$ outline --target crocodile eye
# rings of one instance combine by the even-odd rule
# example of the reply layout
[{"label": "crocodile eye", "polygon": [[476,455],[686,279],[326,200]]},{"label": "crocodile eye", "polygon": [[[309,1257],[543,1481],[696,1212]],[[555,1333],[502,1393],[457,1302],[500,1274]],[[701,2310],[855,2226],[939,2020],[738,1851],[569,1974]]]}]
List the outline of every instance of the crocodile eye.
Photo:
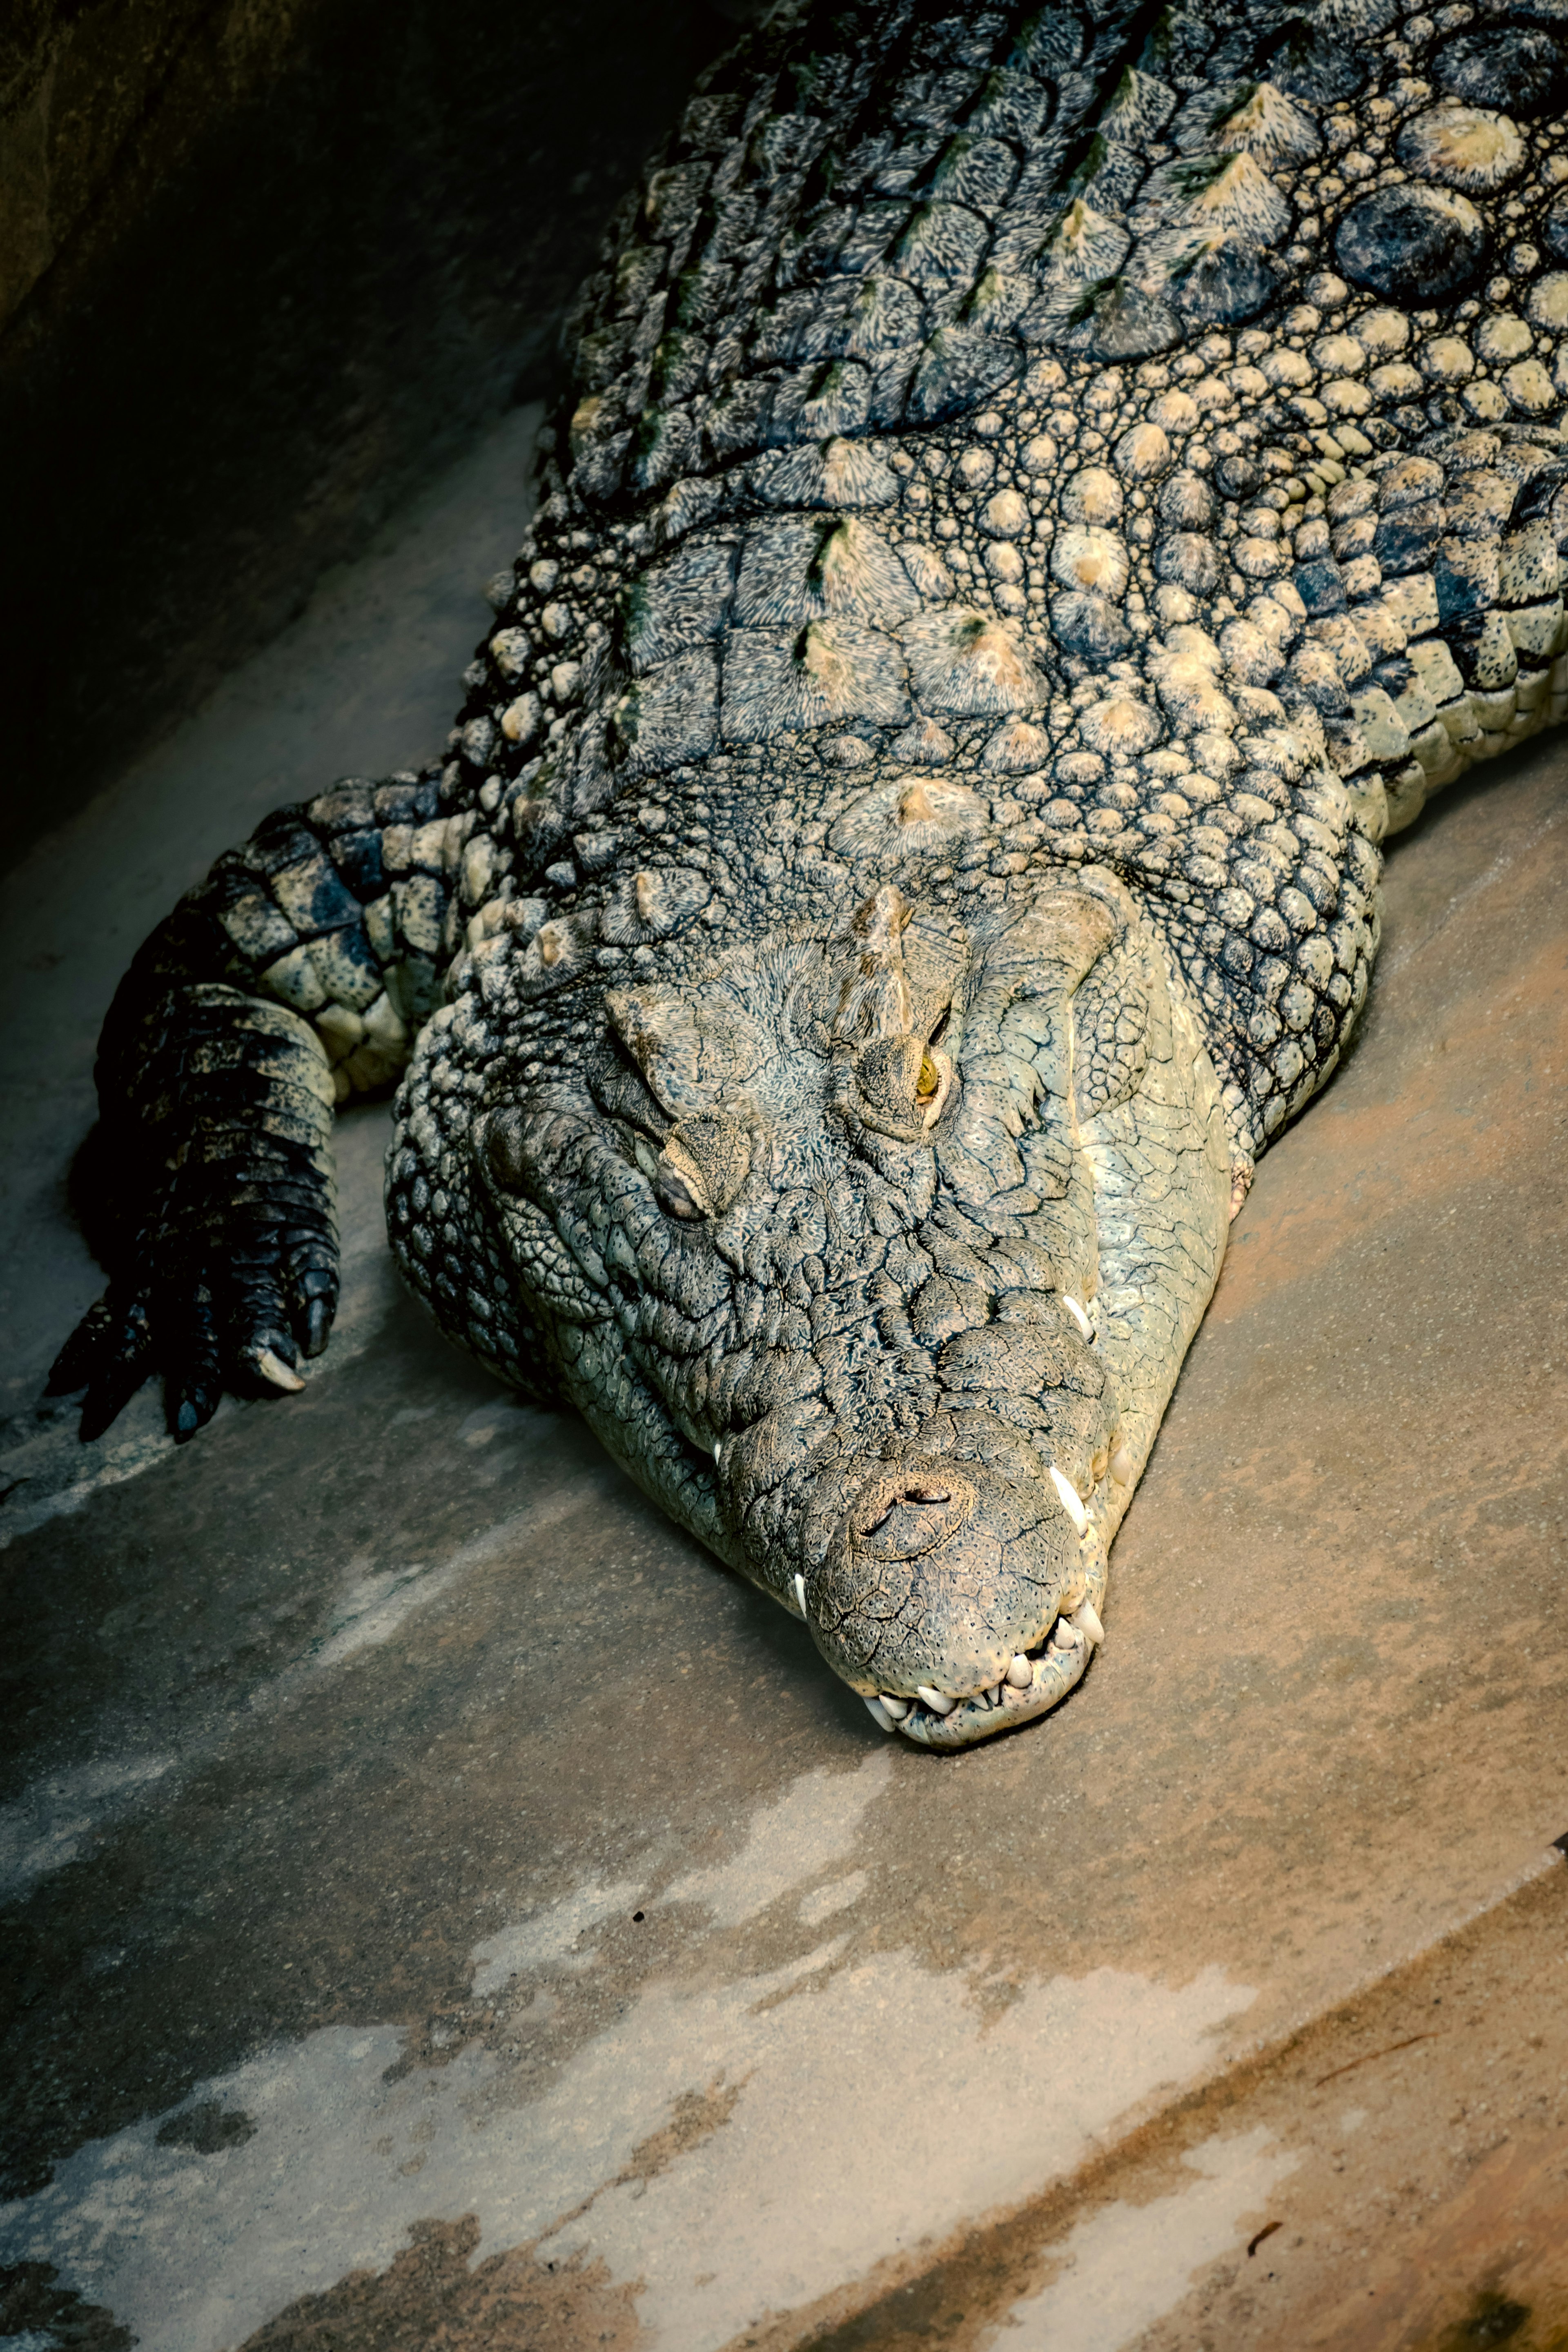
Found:
[{"label": "crocodile eye", "polygon": [[685,1166],[676,1164],[668,1145],[656,1164],[653,1180],[658,1199],[668,1213],[683,1221],[694,1221],[710,1214],[710,1205],[704,1187],[689,1160]]},{"label": "crocodile eye", "polygon": [[945,1105],[952,1076],[952,1066],[950,1057],[939,1048],[948,1029],[952,1007],[945,1005],[923,1047],[916,1080],[916,1109],[921,1113],[923,1126],[929,1129]]},{"label": "crocodile eye", "polygon": [[916,1108],[921,1115],[922,1125],[927,1130],[933,1126],[946,1105],[952,1086],[953,1072],[952,1060],[933,1045],[927,1047],[921,1058],[916,1089]]},{"label": "crocodile eye", "polygon": [[929,1129],[940,1115],[951,1089],[952,1065],[933,1040],[923,1045],[916,1035],[879,1040],[864,1047],[857,1058],[856,1068],[864,1116],[889,1133],[908,1133],[912,1117],[921,1129]]},{"label": "crocodile eye", "polygon": [[656,1192],[666,1213],[686,1222],[722,1214],[740,1193],[751,1166],[751,1142],[741,1122],[721,1112],[692,1114],[682,1119],[666,1139],[652,1174]]}]

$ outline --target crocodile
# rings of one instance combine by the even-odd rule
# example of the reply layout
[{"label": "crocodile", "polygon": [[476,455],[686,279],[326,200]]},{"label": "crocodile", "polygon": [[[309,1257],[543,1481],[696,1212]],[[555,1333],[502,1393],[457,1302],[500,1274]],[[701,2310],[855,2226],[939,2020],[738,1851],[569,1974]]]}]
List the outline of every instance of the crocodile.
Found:
[{"label": "crocodile", "polygon": [[841,0],[775,14],[701,80],[672,140],[616,219],[568,326],[571,384],[542,438],[537,505],[439,759],[279,810],[186,897],[136,955],[102,1031],[100,1134],[117,1184],[109,1282],[51,1375],[95,1436],[156,1371],[177,1438],[199,1430],[225,1391],[291,1391],[328,1339],[339,1283],[330,1130],[336,1104],[396,1087],[385,1202],[396,1261],[441,1328],[518,1393],[572,1405],[665,1511],[794,1615],[886,1732],[954,1749],[1042,1715],[1079,1684],[1101,1637],[1108,1556],[1211,1292],[1257,1158],[1331,1075],[1363,1003],[1377,945],[1382,847],[1445,785],[1568,710],[1563,551],[1568,544],[1568,0],[1475,0],[1410,14],[1388,0],[1235,0],[1032,6]]}]

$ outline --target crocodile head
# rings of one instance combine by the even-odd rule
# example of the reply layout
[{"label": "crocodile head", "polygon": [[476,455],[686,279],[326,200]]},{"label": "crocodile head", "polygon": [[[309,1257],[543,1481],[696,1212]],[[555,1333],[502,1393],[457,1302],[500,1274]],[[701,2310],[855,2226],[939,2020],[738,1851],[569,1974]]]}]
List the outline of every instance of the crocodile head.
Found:
[{"label": "crocodile head", "polygon": [[601,992],[589,974],[558,1001],[557,1022],[596,1007],[589,1049],[510,1066],[474,1127],[477,1159],[496,1228],[573,1400],[644,1487],[714,1550],[805,1621],[825,1658],[884,1722],[929,1745],[961,1746],[1044,1711],[1080,1678],[1099,1633],[1105,1556],[1219,1268],[1232,1180],[1217,1084],[1179,981],[1121,882],[1091,867],[984,918],[926,908],[884,881],[832,924],[771,930],[765,943],[689,948]]}]

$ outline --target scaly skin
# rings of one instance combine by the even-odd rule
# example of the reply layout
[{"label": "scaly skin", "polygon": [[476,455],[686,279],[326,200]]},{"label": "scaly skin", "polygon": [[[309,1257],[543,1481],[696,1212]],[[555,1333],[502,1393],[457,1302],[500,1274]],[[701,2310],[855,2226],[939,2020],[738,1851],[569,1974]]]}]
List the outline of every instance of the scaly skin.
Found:
[{"label": "scaly skin", "polygon": [[335,1291],[328,1101],[404,1076],[387,1177],[398,1261],[445,1328],[516,1387],[570,1399],[665,1508],[808,1623],[825,1656],[890,1728],[956,1747],[1044,1711],[1081,1676],[1099,1634],[1107,1553],[1209,1295],[1256,1156],[1330,1075],[1363,999],[1376,943],[1379,845],[1439,787],[1568,705],[1559,549],[1568,535],[1568,152],[1562,0],[1402,18],[1390,0],[955,15],[872,1],[775,22],[714,72],[613,236],[579,310],[576,393],[544,463],[538,525],[507,575],[443,763],[279,814],[153,935],[116,1000],[100,1062],[105,1127],[127,1181],[123,1262],[58,1370],[97,1429],[155,1367],[184,1434],[237,1378],[281,1384],[324,1339]]}]

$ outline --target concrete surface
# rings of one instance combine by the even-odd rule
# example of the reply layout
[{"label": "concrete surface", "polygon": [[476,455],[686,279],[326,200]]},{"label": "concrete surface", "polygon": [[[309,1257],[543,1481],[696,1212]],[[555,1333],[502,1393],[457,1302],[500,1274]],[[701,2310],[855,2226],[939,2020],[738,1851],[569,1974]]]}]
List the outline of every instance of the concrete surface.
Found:
[{"label": "concrete surface", "polygon": [[183,733],[39,852],[10,886],[5,1307],[9,1341],[5,1675],[6,2144],[0,2344],[215,2352],[221,2347],[1047,2347],[1054,2352],[1568,2345],[1568,1767],[1563,1518],[1568,1222],[1563,1198],[1568,746],[1540,745],[1429,814],[1390,860],[1387,939],[1364,1035],[1326,1096],[1266,1161],[1114,1559],[1105,1647],[1080,1692],[1044,1723],[949,1759],[884,1740],[792,1622],[663,1523],[571,1420],[520,1409],[441,1342],[393,1282],[375,1214],[382,1110],[343,1123],[347,1288],[339,1335],[299,1400],[237,1406],[176,1455],[152,1394],[93,1448],[37,1396],[46,1360],[96,1283],[63,1205],[66,1164],[90,1116],[91,1041],[116,973],[153,915],[266,805],[436,741],[482,611],[473,592],[517,539],[525,419],[515,419]]}]

